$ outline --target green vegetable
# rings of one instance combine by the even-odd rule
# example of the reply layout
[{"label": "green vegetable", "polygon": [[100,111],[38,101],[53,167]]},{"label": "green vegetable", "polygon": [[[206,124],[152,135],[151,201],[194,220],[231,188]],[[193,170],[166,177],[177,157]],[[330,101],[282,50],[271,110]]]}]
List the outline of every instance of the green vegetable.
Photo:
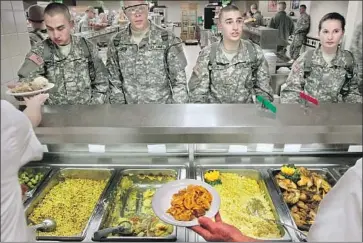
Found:
[{"label": "green vegetable", "polygon": [[282,168],[284,167],[291,168],[295,169],[295,171],[293,175],[288,175],[284,173],[283,172],[281,169],[281,175],[282,175],[287,179],[289,179],[296,183],[300,180],[301,176],[299,169],[298,170],[294,164],[286,164],[288,165],[283,165]]},{"label": "green vegetable", "polygon": [[218,180],[212,181],[210,181],[206,180],[206,182],[212,186],[218,185],[223,183],[221,181],[219,178]]}]

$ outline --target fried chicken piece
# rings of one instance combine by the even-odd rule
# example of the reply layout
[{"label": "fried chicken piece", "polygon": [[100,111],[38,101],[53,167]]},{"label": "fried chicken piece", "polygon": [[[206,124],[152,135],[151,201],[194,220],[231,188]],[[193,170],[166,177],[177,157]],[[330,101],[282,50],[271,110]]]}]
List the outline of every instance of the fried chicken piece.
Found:
[{"label": "fried chicken piece", "polygon": [[283,192],[283,198],[285,202],[292,205],[298,202],[300,197],[300,191],[296,189],[290,189],[292,190]]}]

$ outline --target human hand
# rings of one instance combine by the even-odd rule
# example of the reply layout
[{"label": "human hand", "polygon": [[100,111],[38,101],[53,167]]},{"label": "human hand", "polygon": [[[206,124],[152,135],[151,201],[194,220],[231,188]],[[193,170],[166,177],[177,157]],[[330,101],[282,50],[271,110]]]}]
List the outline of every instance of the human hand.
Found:
[{"label": "human hand", "polygon": [[192,230],[201,236],[207,241],[220,242],[251,242],[256,240],[243,235],[237,228],[231,225],[227,224],[223,222],[219,212],[215,215],[215,223],[210,218],[204,217],[199,217],[198,221],[200,225],[191,227]]},{"label": "human hand", "polygon": [[49,94],[40,94],[30,97],[24,97],[25,105],[28,107],[39,107],[43,105],[45,101],[49,98]]}]

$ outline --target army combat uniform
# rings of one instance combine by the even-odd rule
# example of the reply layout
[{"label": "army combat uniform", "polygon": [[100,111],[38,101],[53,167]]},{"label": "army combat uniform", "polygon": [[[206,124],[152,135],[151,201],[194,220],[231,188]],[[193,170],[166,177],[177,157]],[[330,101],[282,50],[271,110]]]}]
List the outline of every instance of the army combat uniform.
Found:
[{"label": "army combat uniform", "polygon": [[47,30],[45,29],[46,30],[36,29],[38,30],[34,30],[30,32],[29,31],[29,35],[31,46],[33,46],[38,43],[43,41],[44,40],[48,38]]},{"label": "army combat uniform", "polygon": [[362,45],[363,45],[362,40],[363,36],[362,29],[362,23],[360,23],[355,29],[354,38],[353,36],[351,47],[351,52],[353,53],[355,60],[358,65],[358,78],[359,88],[362,95],[363,92],[363,74],[362,76],[363,69],[362,64],[363,66],[363,62]]},{"label": "army combat uniform", "polygon": [[310,29],[310,17],[308,14],[304,13],[305,14],[302,14],[298,20],[296,25],[296,29],[294,31],[294,35],[293,40],[290,46],[290,57],[294,60],[296,60],[300,54],[300,50],[303,44]]},{"label": "army combat uniform", "polygon": [[42,76],[48,79],[50,83],[54,83],[56,86],[49,91],[50,96],[46,103],[53,105],[74,104],[104,104],[109,86],[109,75],[102,61],[98,56],[97,50],[92,43],[80,37],[72,36],[70,53],[65,57],[50,39],[44,41],[33,47],[27,55],[23,64],[18,72],[19,82],[32,82],[37,76]]},{"label": "army combat uniform", "polygon": [[[313,51],[311,59],[311,71],[309,76],[304,79],[304,66],[308,57],[308,52],[306,52],[299,57],[294,63],[291,71],[287,79],[286,83],[281,86],[281,103],[303,103],[299,96],[300,91],[304,90],[308,94],[319,100],[322,103],[340,103],[344,102],[349,103],[362,103],[362,97],[359,93],[358,87],[357,66],[353,64],[352,79],[348,82],[346,82],[346,78],[347,72],[345,68],[348,62],[346,53],[339,48],[335,57],[331,62],[330,67],[323,57],[321,49],[319,47]],[[346,91],[341,94],[342,89]]]},{"label": "army combat uniform", "polygon": [[[247,40],[241,40],[241,48],[234,58],[230,62],[224,54],[221,46],[222,42],[212,44],[202,49],[191,77],[189,81],[190,103],[254,103],[253,95],[260,95],[273,101],[273,92],[269,83],[270,79],[267,62],[264,57],[260,47]],[[211,60],[211,55],[215,51],[215,61]],[[218,44],[218,49],[212,50],[215,44]],[[257,78],[253,82],[253,74]]]},{"label": "army combat uniform", "polygon": [[255,24],[257,26],[263,26],[263,17],[260,11],[257,11],[257,12],[253,14],[253,18],[256,19]]},{"label": "army combat uniform", "polygon": [[115,103],[138,104],[154,103],[158,104],[175,103],[188,103],[188,98],[185,69],[187,62],[183,50],[182,45],[178,38],[172,33],[150,22],[150,30],[141,41],[138,45],[132,41],[130,26],[124,28],[112,38],[108,46],[107,61],[106,65],[111,75],[111,87],[110,102]]}]

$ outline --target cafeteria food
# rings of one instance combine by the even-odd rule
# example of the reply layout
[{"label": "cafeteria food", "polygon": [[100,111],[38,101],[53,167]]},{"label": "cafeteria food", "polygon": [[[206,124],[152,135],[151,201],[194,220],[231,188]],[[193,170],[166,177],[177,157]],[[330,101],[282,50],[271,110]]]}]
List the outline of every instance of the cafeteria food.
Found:
[{"label": "cafeteria food", "polygon": [[[176,175],[169,175],[137,174],[130,173],[123,176],[115,192],[115,197],[110,206],[111,210],[105,225],[103,225],[103,228],[114,227],[121,225],[125,221],[130,222],[132,226],[131,232],[131,236],[142,237],[165,237],[169,235],[173,232],[173,226],[162,222],[154,213],[152,209],[152,199],[156,191],[157,185],[161,183],[165,183],[176,179]],[[123,235],[112,235],[117,237]]]},{"label": "cafeteria food", "polygon": [[182,221],[190,221],[194,219],[205,215],[210,208],[212,200],[212,196],[210,192],[202,186],[196,185],[188,185],[187,188],[181,190],[177,193],[172,196],[171,207],[166,212],[170,214],[177,220]]},{"label": "cafeteria food", "polygon": [[85,228],[89,219],[104,188],[106,186],[107,180],[82,179],[64,178],[64,180],[60,182],[51,189],[29,215],[28,218],[32,223],[37,224],[48,218],[54,219],[57,225],[56,230],[52,232],[44,232],[38,231],[39,236],[62,236],[66,237],[75,236],[80,236]]},{"label": "cafeteria food", "polygon": [[11,92],[14,93],[19,93],[30,92],[40,90],[44,88],[48,85],[48,81],[46,78],[42,77],[37,77],[31,82],[26,83],[26,82],[18,84],[17,86],[11,89]]},{"label": "cafeteria food", "polygon": [[[220,212],[223,221],[236,227],[244,234],[253,238],[280,238],[281,234],[279,228],[272,220],[276,220],[271,207],[268,201],[264,190],[260,186],[259,181],[258,181],[247,176],[241,176],[236,173],[228,173],[220,172],[220,183],[213,186],[219,194],[221,199]],[[250,205],[256,201],[260,202],[259,210],[259,214],[264,215],[264,219],[252,213],[249,209]]]},{"label": "cafeteria food", "polygon": [[297,226],[303,230],[308,230],[309,228],[314,222],[320,202],[330,190],[331,186],[323,176],[315,172],[312,172],[302,166],[298,168],[292,164],[287,165],[283,165],[280,172],[274,176],[278,185],[281,189],[283,193],[283,199],[289,206],[291,214]]},{"label": "cafeteria food", "polygon": [[35,188],[43,178],[44,176],[45,175],[41,172],[37,172],[37,174],[34,170],[30,169],[26,169],[18,175],[18,180],[22,187],[22,190],[26,192],[27,191],[29,191]]}]

